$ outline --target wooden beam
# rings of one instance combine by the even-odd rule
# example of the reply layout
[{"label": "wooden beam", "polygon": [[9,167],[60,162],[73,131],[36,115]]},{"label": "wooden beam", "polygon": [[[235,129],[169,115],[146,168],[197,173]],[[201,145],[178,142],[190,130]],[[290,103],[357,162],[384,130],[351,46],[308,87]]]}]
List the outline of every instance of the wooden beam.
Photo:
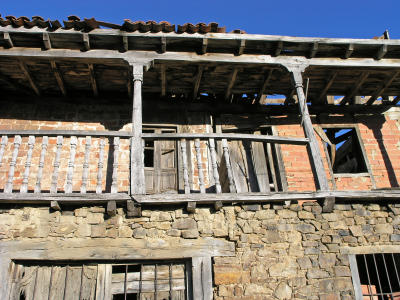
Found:
[{"label": "wooden beam", "polygon": [[333,211],[335,203],[335,197],[333,196],[328,196],[323,199],[322,212],[327,213],[329,213]]},{"label": "wooden beam", "polygon": [[55,210],[56,211],[60,211],[61,209],[61,208],[58,201],[57,201],[54,200],[50,202],[50,205],[51,209]]},{"label": "wooden beam", "polygon": [[187,206],[186,208],[189,213],[195,213],[196,206],[196,202],[189,202],[188,201]]},{"label": "wooden beam", "polygon": [[161,81],[161,97],[165,97],[166,95],[166,67],[163,63],[161,66],[160,74],[161,78],[160,83]]},{"label": "wooden beam", "polygon": [[125,52],[129,50],[129,40],[127,35],[123,35],[122,38],[123,48]]},{"label": "wooden beam", "polygon": [[40,96],[41,94],[39,89],[33,80],[32,76],[31,76],[27,66],[24,61],[20,60],[19,63],[20,67],[24,74],[26,78],[29,82],[31,86],[31,87],[34,91],[37,96]]},{"label": "wooden beam", "polygon": [[280,55],[283,49],[283,41],[278,41],[277,44],[276,48],[274,52],[274,55],[275,57]]},{"label": "wooden beam", "polygon": [[204,38],[203,37],[202,42],[201,54],[205,54],[207,52],[208,42],[208,38]]},{"label": "wooden beam", "polygon": [[317,102],[320,102],[326,95],[329,89],[332,85],[337,76],[338,72],[336,71],[331,73],[329,78],[325,86],[321,92],[317,99]]},{"label": "wooden beam", "polygon": [[347,95],[341,100],[340,105],[343,105],[347,103],[352,98],[357,95],[357,93],[361,87],[362,85],[368,77],[370,73],[368,71],[366,72],[362,72],[355,84],[353,88],[349,93],[348,95]]},{"label": "wooden beam", "polygon": [[319,45],[318,42],[314,42],[311,47],[309,56],[310,58],[314,58],[316,55],[317,54]]},{"label": "wooden beam", "polygon": [[236,80],[237,74],[239,70],[239,68],[235,67],[232,72],[230,77],[229,81],[225,94],[225,100],[229,100],[231,96],[231,92],[233,87]]},{"label": "wooden beam", "polygon": [[4,81],[5,82],[9,85],[13,87],[13,88],[17,90],[26,92],[26,87],[20,84],[16,81],[13,80],[1,73],[0,74],[0,80]]},{"label": "wooden beam", "polygon": [[48,33],[47,32],[43,32],[43,37],[44,49],[49,50],[52,48],[51,43],[51,41]]},{"label": "wooden beam", "polygon": [[4,32],[3,34],[3,38],[8,48],[12,48],[14,47],[13,42],[11,38],[9,33],[8,32]]},{"label": "wooden beam", "polygon": [[85,51],[89,51],[91,49],[90,44],[89,34],[87,33],[83,33],[82,37],[83,41],[83,47]]},{"label": "wooden beam", "polygon": [[241,55],[244,53],[245,46],[246,44],[246,40],[242,39],[240,41],[239,48],[237,54],[238,55],[240,56]]},{"label": "wooden beam", "polygon": [[354,44],[350,43],[351,44],[348,44],[344,55],[344,59],[346,59],[350,58],[350,57],[352,54],[354,50]]},{"label": "wooden beam", "polygon": [[386,55],[387,51],[387,46],[388,45],[385,44],[381,45],[376,55],[376,59],[379,60],[380,60]]},{"label": "wooden beam", "polygon": [[256,103],[260,103],[260,102],[262,95],[264,95],[265,92],[270,80],[271,80],[273,71],[275,69],[270,69],[266,75],[264,76],[264,80],[263,84],[260,89],[257,95],[256,99]]},{"label": "wooden beam", "polygon": [[66,94],[67,95],[65,87],[61,73],[55,61],[50,61],[51,65],[51,67],[55,76],[59,87],[61,92],[65,98]]},{"label": "wooden beam", "polygon": [[165,53],[166,51],[167,41],[166,37],[161,37],[160,53]]},{"label": "wooden beam", "polygon": [[397,71],[388,76],[386,80],[383,84],[368,100],[366,104],[368,105],[372,105],[378,97],[383,95],[385,90],[391,85],[394,80],[400,73],[400,71]]},{"label": "wooden beam", "polygon": [[98,97],[98,91],[96,79],[95,77],[94,66],[93,64],[88,64],[89,73],[91,85],[92,87],[93,93],[95,97]]},{"label": "wooden beam", "polygon": [[134,201],[130,200],[127,200],[126,202],[127,212],[127,216],[130,217],[141,217],[141,207],[135,204]]},{"label": "wooden beam", "polygon": [[284,105],[290,105],[288,104],[293,103],[293,100],[292,102],[295,92],[297,91],[294,89],[292,89],[288,95],[287,94],[284,102]]},{"label": "wooden beam", "polygon": [[115,216],[117,212],[117,208],[116,201],[114,200],[112,200],[107,202],[107,214],[112,217],[113,216]]},{"label": "wooden beam", "polygon": [[192,100],[195,100],[197,97],[198,92],[204,68],[204,66],[203,65],[199,65],[198,68],[198,70],[195,78],[193,92]]}]

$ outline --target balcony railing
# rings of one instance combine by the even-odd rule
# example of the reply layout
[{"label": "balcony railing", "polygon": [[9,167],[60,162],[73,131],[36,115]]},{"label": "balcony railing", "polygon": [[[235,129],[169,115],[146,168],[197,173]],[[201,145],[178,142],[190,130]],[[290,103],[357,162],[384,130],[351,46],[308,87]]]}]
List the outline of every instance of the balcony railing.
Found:
[{"label": "balcony railing", "polygon": [[[21,131],[1,130],[0,157],[0,192],[3,196],[11,199],[13,195],[21,198],[38,195],[79,197],[81,199],[99,196],[126,199],[136,194],[133,186],[131,191],[131,171],[132,134],[128,132],[110,131],[61,131],[57,130]],[[286,187],[280,154],[276,147],[277,144],[308,145],[308,138],[291,138],[267,135],[214,133],[208,134],[180,133],[143,133],[144,169],[146,190],[147,194],[165,194],[184,194],[269,193],[286,192]]]}]

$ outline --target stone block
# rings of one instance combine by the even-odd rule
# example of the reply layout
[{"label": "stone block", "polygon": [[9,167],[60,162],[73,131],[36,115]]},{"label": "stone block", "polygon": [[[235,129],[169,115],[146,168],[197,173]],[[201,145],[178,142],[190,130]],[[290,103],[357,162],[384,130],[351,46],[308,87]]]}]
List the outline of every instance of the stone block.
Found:
[{"label": "stone block", "polygon": [[89,237],[91,234],[91,226],[88,224],[80,224],[77,229],[75,233],[75,236],[80,237]]},{"label": "stone block", "polygon": [[307,279],[320,279],[327,278],[329,277],[329,273],[325,271],[318,268],[313,268],[309,270],[308,270],[306,275]]},{"label": "stone block", "polygon": [[327,220],[329,222],[334,222],[338,221],[338,215],[335,213],[322,213],[322,215],[323,219]]},{"label": "stone block", "polygon": [[363,236],[364,234],[362,230],[362,227],[359,225],[353,225],[355,226],[350,226],[350,228],[349,228],[353,236],[357,237],[359,236]]},{"label": "stone block", "polygon": [[234,265],[222,265],[224,266],[215,265],[214,268],[214,281],[215,285],[241,284],[248,283],[250,278],[250,272],[248,271],[244,271],[242,270],[242,266]]},{"label": "stone block", "polygon": [[197,229],[197,224],[195,220],[194,219],[186,218],[184,219],[177,219],[174,223],[173,221],[172,228],[183,230]]},{"label": "stone block", "polygon": [[297,262],[301,270],[302,269],[311,269],[312,267],[312,265],[310,259],[307,257],[301,257],[297,259]]},{"label": "stone block", "polygon": [[105,225],[92,225],[91,228],[91,237],[98,238],[107,236],[106,235],[106,229]]},{"label": "stone block", "polygon": [[301,219],[315,219],[315,217],[313,213],[306,211],[302,211],[304,210],[298,212],[298,217]]},{"label": "stone block", "polygon": [[102,213],[88,213],[86,218],[86,222],[89,224],[99,224],[104,222],[104,214]]},{"label": "stone block", "polygon": [[129,226],[121,226],[119,229],[119,236],[123,238],[127,238],[132,237],[133,231]]},{"label": "stone block", "polygon": [[346,266],[335,266],[334,268],[335,272],[335,276],[338,277],[351,277],[351,275],[350,268]]},{"label": "stone block", "polygon": [[276,297],[279,299],[291,299],[292,293],[292,289],[286,282],[283,282],[279,283],[274,292],[275,297]]},{"label": "stone block", "polygon": [[190,229],[188,230],[183,230],[182,233],[182,237],[186,239],[194,239],[199,237],[199,233],[197,229]]},{"label": "stone block", "polygon": [[379,224],[375,225],[375,233],[382,234],[392,234],[393,232],[393,226],[390,224]]},{"label": "stone block", "polygon": [[392,234],[390,237],[390,241],[393,242],[400,242],[400,234]]},{"label": "stone block", "polygon": [[137,228],[133,229],[133,230],[132,234],[134,238],[141,239],[146,237],[147,233],[146,229],[139,227],[141,228]]},{"label": "stone block", "polygon": [[315,232],[315,228],[314,226],[309,224],[302,223],[297,225],[296,224],[296,229],[301,232],[304,233],[311,233]]},{"label": "stone block", "polygon": [[88,209],[86,208],[78,208],[80,209],[75,209],[74,213],[76,217],[86,217],[88,213]]},{"label": "stone block", "polygon": [[276,243],[281,241],[282,239],[278,231],[267,231],[267,232],[261,239],[263,242],[268,243]]}]

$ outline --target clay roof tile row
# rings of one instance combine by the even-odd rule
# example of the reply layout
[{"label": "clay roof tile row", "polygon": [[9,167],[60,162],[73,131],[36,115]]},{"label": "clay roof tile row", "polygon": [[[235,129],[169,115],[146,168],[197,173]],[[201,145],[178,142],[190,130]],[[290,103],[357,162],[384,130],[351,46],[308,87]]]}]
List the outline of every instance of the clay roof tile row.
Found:
[{"label": "clay roof tile row", "polygon": [[[202,23],[194,24],[190,23],[186,23],[182,25],[175,25],[165,21],[158,22],[152,21],[132,21],[129,19],[125,19],[122,25],[99,21],[94,18],[86,19],[85,17],[82,21],[78,16],[69,16],[67,20],[63,21],[64,26],[57,20],[45,20],[40,16],[34,16],[30,19],[24,16],[21,17],[7,16],[3,19],[0,14],[0,26],[4,27],[10,25],[17,28],[21,27],[30,28],[36,26],[40,28],[45,28],[51,31],[61,28],[89,32],[94,29],[99,28],[105,28],[118,29],[122,31],[131,32],[139,31],[144,33],[149,32],[156,33],[160,32],[191,33],[198,33],[202,34],[211,33],[226,33],[226,27],[219,27],[218,23],[212,22],[208,24]],[[234,30],[233,33],[245,33],[244,31],[238,30]]]}]

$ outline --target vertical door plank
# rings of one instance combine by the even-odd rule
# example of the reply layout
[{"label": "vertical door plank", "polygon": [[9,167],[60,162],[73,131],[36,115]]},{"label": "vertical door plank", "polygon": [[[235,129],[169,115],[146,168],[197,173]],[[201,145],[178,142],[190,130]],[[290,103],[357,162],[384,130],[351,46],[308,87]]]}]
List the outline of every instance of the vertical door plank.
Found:
[{"label": "vertical door plank", "polygon": [[32,299],[39,300],[48,300],[49,298],[49,288],[51,277],[51,266],[41,266],[37,268],[37,277],[34,292],[34,298]]},{"label": "vertical door plank", "polygon": [[63,300],[64,298],[65,289],[66,281],[66,266],[62,266],[54,265],[52,268],[51,278],[50,285],[49,299],[54,300]]},{"label": "vertical door plank", "polygon": [[82,280],[80,295],[79,299],[84,300],[94,300],[95,298],[96,284],[97,270],[97,266],[89,266],[83,265]]},{"label": "vertical door plank", "polygon": [[74,300],[79,299],[80,292],[81,288],[82,278],[82,266],[67,266],[66,269],[66,283],[65,287],[64,300]]},{"label": "vertical door plank", "polygon": [[252,159],[256,178],[258,183],[259,191],[262,192],[270,192],[270,188],[268,172],[268,168],[265,151],[264,150],[264,146],[262,142],[253,142],[251,143],[252,147]]}]

